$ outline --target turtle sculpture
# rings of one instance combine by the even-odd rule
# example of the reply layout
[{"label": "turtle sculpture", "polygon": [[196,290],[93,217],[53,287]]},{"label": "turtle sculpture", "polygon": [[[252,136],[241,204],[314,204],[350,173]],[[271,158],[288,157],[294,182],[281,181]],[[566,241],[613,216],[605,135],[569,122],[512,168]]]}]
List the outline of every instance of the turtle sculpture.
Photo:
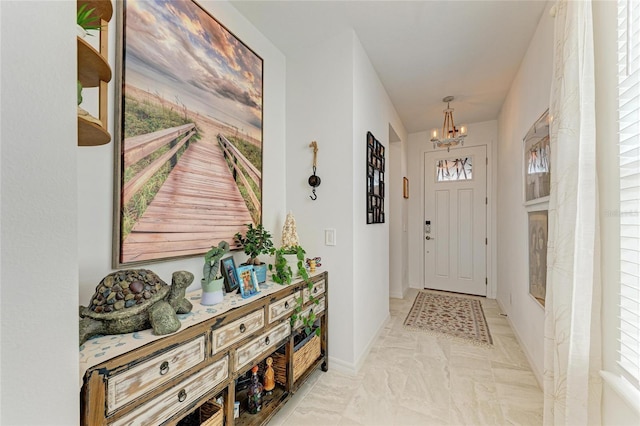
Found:
[{"label": "turtle sculpture", "polygon": [[165,335],[176,331],[182,327],[176,313],[184,314],[191,311],[192,305],[185,297],[186,288],[193,282],[194,275],[186,271],[173,272],[172,282],[170,286],[148,269],[118,271],[108,275],[99,283],[88,307],[80,306],[79,342],[81,346],[90,336],[127,333],[152,328],[155,335]]}]

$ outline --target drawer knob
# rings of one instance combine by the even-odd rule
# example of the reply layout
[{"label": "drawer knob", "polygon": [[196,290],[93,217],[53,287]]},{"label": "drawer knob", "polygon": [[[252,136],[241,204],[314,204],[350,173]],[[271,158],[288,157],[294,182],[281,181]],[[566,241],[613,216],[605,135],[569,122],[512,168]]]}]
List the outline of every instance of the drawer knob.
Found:
[{"label": "drawer knob", "polygon": [[285,309],[288,309],[289,307],[289,303],[287,300],[284,305]]},{"label": "drawer knob", "polygon": [[317,293],[318,289],[317,287],[314,287],[313,292],[314,294]]},{"label": "drawer knob", "polygon": [[178,401],[181,402],[185,401],[187,397],[187,394],[185,389],[182,389],[178,394]]},{"label": "drawer knob", "polygon": [[270,344],[270,339],[268,335],[265,339],[265,344],[268,345]]},{"label": "drawer knob", "polygon": [[160,367],[160,375],[164,375],[169,372],[169,364],[167,361],[163,361]]},{"label": "drawer knob", "polygon": [[241,324],[239,329],[241,333],[244,333],[246,330],[246,326],[243,324]]}]

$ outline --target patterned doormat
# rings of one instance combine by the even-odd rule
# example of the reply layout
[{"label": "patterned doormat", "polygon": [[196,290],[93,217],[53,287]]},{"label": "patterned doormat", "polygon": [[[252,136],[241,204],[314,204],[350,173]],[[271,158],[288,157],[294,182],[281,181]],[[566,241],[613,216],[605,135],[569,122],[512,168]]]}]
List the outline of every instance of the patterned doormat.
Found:
[{"label": "patterned doormat", "polygon": [[427,290],[419,292],[410,311],[405,320],[404,325],[410,329],[428,332],[432,334],[460,340],[479,345],[492,345],[492,340],[480,300],[470,296],[465,296]]}]

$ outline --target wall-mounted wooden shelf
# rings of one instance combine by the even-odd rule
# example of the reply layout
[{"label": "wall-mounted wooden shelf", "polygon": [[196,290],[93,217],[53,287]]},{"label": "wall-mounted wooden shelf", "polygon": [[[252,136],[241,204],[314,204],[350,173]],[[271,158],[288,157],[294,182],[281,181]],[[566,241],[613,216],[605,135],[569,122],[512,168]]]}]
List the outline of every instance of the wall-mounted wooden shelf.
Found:
[{"label": "wall-mounted wooden shelf", "polygon": [[96,146],[110,143],[111,137],[107,130],[108,119],[107,104],[107,83],[112,79],[112,73],[107,60],[108,54],[108,24],[113,14],[112,0],[77,0],[78,9],[85,3],[88,9],[95,9],[94,14],[100,17],[102,27],[97,36],[99,40],[99,51],[79,36],[77,40],[78,62],[78,79],[84,88],[98,87],[99,118],[91,116],[79,107],[78,118],[78,146]]},{"label": "wall-mounted wooden shelf", "polygon": [[79,110],[78,117],[78,146],[95,146],[107,144],[111,138],[110,134],[102,127],[101,123],[97,118],[93,117],[84,111],[82,114]]},{"label": "wall-mounted wooden shelf", "polygon": [[111,70],[106,59],[94,48],[83,39],[79,38],[77,39],[78,57],[78,79],[84,87],[98,87],[101,81],[105,81],[107,82],[111,80]]}]

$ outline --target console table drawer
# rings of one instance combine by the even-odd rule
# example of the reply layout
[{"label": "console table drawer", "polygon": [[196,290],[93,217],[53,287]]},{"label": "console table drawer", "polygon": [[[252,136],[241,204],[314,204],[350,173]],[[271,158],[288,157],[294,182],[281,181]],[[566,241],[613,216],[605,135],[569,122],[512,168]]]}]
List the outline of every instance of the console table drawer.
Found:
[{"label": "console table drawer", "polygon": [[235,369],[237,371],[243,367],[249,362],[268,349],[274,347],[280,341],[290,335],[291,327],[288,322],[284,322],[267,333],[265,333],[237,349],[235,356]]},{"label": "console table drawer", "polygon": [[295,329],[303,325],[302,318],[306,317],[313,311],[318,317],[325,309],[325,298],[323,297],[319,299],[319,304],[314,304],[310,307],[301,312],[297,319],[296,319],[295,323],[293,327]]},{"label": "console table drawer", "polygon": [[322,280],[314,284],[311,290],[305,287],[304,291],[303,292],[304,296],[303,299],[303,303],[307,303],[310,299],[310,295],[312,295],[316,298],[317,298],[322,294],[325,292],[325,282],[326,281]]},{"label": "console table drawer", "polygon": [[213,331],[212,355],[213,354],[239,341],[243,338],[264,327],[264,310],[261,309],[246,316],[227,325]]},{"label": "console table drawer", "polygon": [[189,406],[228,377],[228,357],[225,357],[191,376],[144,404],[135,409],[123,417],[109,424],[114,426],[133,425],[159,425],[169,419],[184,408]]},{"label": "console table drawer", "polygon": [[295,308],[297,304],[296,299],[300,297],[300,292],[297,292],[273,303],[269,305],[269,324],[283,317],[292,312]]},{"label": "console table drawer", "polygon": [[182,373],[204,361],[205,355],[205,337],[201,336],[196,339],[186,343],[152,358],[130,369],[107,378],[107,413],[110,414],[127,403],[165,383]]}]

